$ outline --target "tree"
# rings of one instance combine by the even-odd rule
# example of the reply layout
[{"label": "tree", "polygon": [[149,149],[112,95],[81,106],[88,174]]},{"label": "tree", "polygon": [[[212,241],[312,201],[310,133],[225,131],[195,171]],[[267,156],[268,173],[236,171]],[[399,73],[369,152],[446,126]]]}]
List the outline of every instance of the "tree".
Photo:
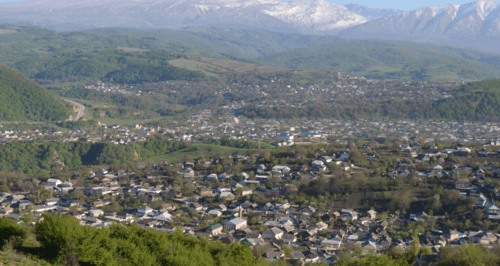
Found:
[{"label": "tree", "polygon": [[84,192],[80,189],[77,189],[72,192],[72,197],[76,199],[80,199],[84,197],[85,196]]},{"label": "tree", "polygon": [[49,257],[51,256],[54,258],[68,246],[68,242],[82,238],[83,232],[82,227],[79,226],[79,222],[76,218],[69,216],[57,217],[51,214],[45,214],[43,222],[38,222],[35,226],[35,231],[37,234],[37,239],[48,252],[50,252]]},{"label": "tree", "polygon": [[26,230],[21,228],[17,225],[16,221],[11,219],[5,218],[0,218],[0,246],[4,246],[8,240],[9,241],[12,237],[17,237],[21,239],[25,239],[28,235],[27,231]]},{"label": "tree", "polygon": [[349,159],[355,164],[357,165],[361,165],[362,163],[366,161],[366,156],[360,152],[360,151],[356,149],[356,150],[351,151],[349,155]]},{"label": "tree", "polygon": [[382,254],[380,255],[369,255],[361,258],[344,260],[338,263],[337,265],[344,266],[349,266],[353,265],[360,266],[404,266],[408,265],[409,266],[405,261],[399,261],[394,259],[387,255]]},{"label": "tree", "polygon": [[455,247],[443,247],[440,253],[441,259],[438,261],[438,265],[443,266],[453,265],[454,266],[470,266],[468,265],[477,266],[483,265],[488,266],[499,265],[500,261],[500,258],[496,255],[485,249],[483,247],[471,245]]}]

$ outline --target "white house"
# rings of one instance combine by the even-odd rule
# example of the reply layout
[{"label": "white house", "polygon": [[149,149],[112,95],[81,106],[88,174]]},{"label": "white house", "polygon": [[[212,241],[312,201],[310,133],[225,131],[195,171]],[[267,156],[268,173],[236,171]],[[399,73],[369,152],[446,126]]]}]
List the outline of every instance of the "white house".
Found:
[{"label": "white house", "polygon": [[233,231],[246,228],[247,226],[247,220],[246,220],[242,218],[234,218],[232,219],[227,221],[223,223],[223,226],[225,230],[229,231]]},{"label": "white house", "polygon": [[47,181],[47,185],[50,186],[58,186],[62,184],[62,181],[58,179],[49,178]]},{"label": "white house", "polygon": [[498,215],[496,216],[500,215],[500,210],[496,205],[492,204],[485,207],[485,213],[489,215]]},{"label": "white house", "polygon": [[139,206],[141,207],[137,208],[137,211],[138,213],[143,215],[148,214],[153,212],[153,209],[147,206]]},{"label": "white house", "polygon": [[328,239],[324,239],[321,243],[322,246],[326,246],[330,248],[336,249],[340,248],[342,241],[340,236],[335,236],[334,238]]},{"label": "white house", "polygon": [[291,169],[289,168],[290,167],[277,165],[272,168],[272,172],[281,173],[286,173],[290,172]]},{"label": "white house", "polygon": [[284,232],[280,229],[276,227],[273,227],[263,232],[262,237],[265,239],[274,239],[278,240],[282,238]]},{"label": "white house", "polygon": [[104,212],[102,210],[98,209],[91,209],[89,212],[89,216],[93,217],[97,217],[101,215],[104,215]]}]

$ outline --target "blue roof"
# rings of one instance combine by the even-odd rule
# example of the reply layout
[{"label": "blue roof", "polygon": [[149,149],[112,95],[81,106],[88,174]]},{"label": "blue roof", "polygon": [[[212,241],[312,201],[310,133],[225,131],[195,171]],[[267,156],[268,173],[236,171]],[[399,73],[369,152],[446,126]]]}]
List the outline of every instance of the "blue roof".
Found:
[{"label": "blue roof", "polygon": [[228,224],[237,225],[243,223],[247,222],[246,221],[245,219],[239,218],[236,218],[232,219],[228,221],[224,222],[224,224]]},{"label": "blue roof", "polygon": [[207,230],[213,230],[223,227],[221,224],[217,223],[218,224],[215,224],[207,228]]}]

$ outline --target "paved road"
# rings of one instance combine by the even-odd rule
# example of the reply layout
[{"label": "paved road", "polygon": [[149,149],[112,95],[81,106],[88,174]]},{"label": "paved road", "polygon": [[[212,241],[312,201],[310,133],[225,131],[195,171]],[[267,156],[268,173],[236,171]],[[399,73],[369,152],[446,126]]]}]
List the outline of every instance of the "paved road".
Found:
[{"label": "paved road", "polygon": [[83,117],[85,108],[82,104],[69,100],[64,100],[78,106],[79,107],[79,111],[77,115],[73,121],[77,121],[81,119]]}]

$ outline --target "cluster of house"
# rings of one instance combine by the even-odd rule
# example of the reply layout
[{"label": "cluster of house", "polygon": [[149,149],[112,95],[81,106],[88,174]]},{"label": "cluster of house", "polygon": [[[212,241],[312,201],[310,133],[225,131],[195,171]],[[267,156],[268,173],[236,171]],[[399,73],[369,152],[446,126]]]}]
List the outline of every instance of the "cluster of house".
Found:
[{"label": "cluster of house", "polygon": [[[342,151],[329,155],[323,150],[318,150],[318,158],[296,171],[285,165],[266,166],[258,165],[251,180],[245,172],[238,179],[226,173],[203,175],[194,171],[195,163],[185,162],[177,174],[192,181],[203,180],[202,185],[194,181],[199,199],[183,197],[179,189],[164,185],[150,186],[135,178],[134,173],[119,171],[113,174],[104,169],[88,174],[93,185],[85,187],[74,186],[72,182],[51,178],[40,184],[56,196],[35,204],[29,193],[0,193],[1,215],[21,222],[25,211],[31,211],[36,219],[41,219],[43,213],[63,213],[79,219],[82,225],[101,227],[116,223],[132,222],[142,227],[163,231],[181,230],[186,234],[218,240],[224,243],[240,242],[255,248],[263,245],[266,258],[273,261],[283,258],[285,254],[284,247],[293,248],[291,258],[307,262],[324,261],[328,263],[334,262],[337,254],[345,246],[357,246],[368,252],[382,252],[393,247],[406,250],[415,239],[392,240],[386,229],[396,222],[415,223],[431,217],[425,213],[413,214],[403,217],[395,214],[381,221],[373,210],[361,214],[353,210],[320,211],[311,206],[303,208],[273,199],[261,205],[249,200],[249,195],[272,190],[282,195],[289,189],[295,189],[289,184],[281,185],[275,184],[270,188],[265,186],[269,177],[276,176],[285,180],[296,177],[301,172],[317,173],[327,171],[327,164],[355,167],[349,161],[349,151]],[[484,220],[500,221],[500,209],[495,203],[496,197],[500,198],[496,184],[487,184],[486,171],[500,174],[500,170],[493,162],[479,169],[466,165],[455,165],[447,170],[437,163],[430,171],[437,176],[459,176],[454,186],[445,188],[459,190],[463,196],[477,199],[476,205],[484,210]],[[437,255],[440,247],[468,244],[497,244],[499,235],[493,232],[457,230],[440,231],[435,230],[419,235],[420,244],[432,249]],[[175,203],[162,203],[160,207],[152,208],[150,203],[116,212],[103,212],[104,207],[114,204],[107,196],[121,196],[138,198],[144,196],[147,202],[168,201]],[[201,217],[212,217],[219,220],[202,228],[195,220],[184,225],[174,221],[173,213],[179,209],[196,213]],[[425,153],[415,157],[451,154],[458,156],[470,156],[471,150],[457,149],[426,151],[414,145],[410,147],[402,145],[401,149]],[[98,199],[85,204],[77,198],[71,198],[75,190],[80,190],[89,197],[98,195]],[[409,176],[413,170],[406,161],[397,161],[394,168],[404,170],[396,174]],[[338,220],[349,221],[350,225],[343,228],[332,228],[330,222]],[[207,198],[224,198],[228,204],[210,204]],[[236,162],[248,162],[249,156],[229,156]],[[219,180],[226,185],[216,187],[206,186],[207,182]],[[197,163],[214,164],[220,163],[219,159],[207,159]],[[419,261],[433,261],[438,256],[425,255]],[[166,177],[148,175],[147,180],[155,181]],[[151,169],[162,169],[172,164],[152,165]],[[237,195],[244,197],[242,201],[235,201]],[[463,178],[465,172],[473,178]],[[367,157],[377,161],[377,156]],[[312,217],[321,217],[320,222]],[[496,195],[492,199],[485,195]],[[363,146],[365,153],[369,149]],[[126,186],[122,180],[128,180]]]},{"label": "cluster of house", "polygon": [[119,85],[113,85],[102,83],[104,82],[97,81],[95,84],[89,85],[84,86],[85,89],[90,89],[100,91],[106,93],[114,93],[129,94],[131,93],[122,88],[121,89]]},{"label": "cluster of house", "polygon": [[346,99],[359,98],[376,98],[382,95],[386,98],[409,100],[427,99],[432,100],[437,100],[450,97],[450,91],[460,85],[465,84],[462,82],[451,82],[435,83],[424,81],[418,82],[396,81],[398,80],[382,82],[378,80],[368,79],[364,77],[350,76],[339,72],[336,75],[332,75],[330,81],[306,86],[295,86],[287,84],[285,80],[278,78],[273,78],[268,82],[262,81],[262,85],[244,85],[233,83],[231,87],[226,88],[220,93],[227,93],[243,88],[247,91],[251,91],[255,95],[263,95],[261,96],[275,95],[279,90],[280,98],[287,98],[287,101],[283,100],[276,100],[277,97],[252,104],[260,108],[289,107],[300,108],[319,98],[336,104],[340,103]]},{"label": "cluster of house", "polygon": [[[77,141],[97,142],[106,141],[123,145],[144,141],[156,134],[164,134],[170,139],[181,141],[202,141],[206,139],[225,138],[241,140],[270,142],[278,146],[287,146],[302,142],[323,141],[329,138],[334,138],[340,144],[347,144],[347,138],[360,138],[373,139],[380,143],[395,141],[422,143],[448,142],[465,143],[482,143],[488,145],[500,146],[500,139],[498,135],[500,128],[496,123],[466,123],[439,121],[410,121],[344,120],[326,119],[310,120],[304,119],[288,120],[262,119],[256,118],[251,120],[244,117],[236,117],[231,114],[239,107],[239,103],[234,103],[228,107],[228,114],[215,118],[210,110],[202,110],[185,121],[174,121],[166,127],[152,126],[144,126],[135,124],[126,126],[99,124],[103,130],[91,133],[88,129],[69,130],[65,131],[57,130],[42,131],[38,130],[8,130],[0,132],[0,141],[5,142],[25,140],[45,140],[52,141],[56,140],[72,142]],[[415,155],[413,147],[401,147],[401,149]],[[480,150],[477,155],[488,154],[486,150]]]}]

